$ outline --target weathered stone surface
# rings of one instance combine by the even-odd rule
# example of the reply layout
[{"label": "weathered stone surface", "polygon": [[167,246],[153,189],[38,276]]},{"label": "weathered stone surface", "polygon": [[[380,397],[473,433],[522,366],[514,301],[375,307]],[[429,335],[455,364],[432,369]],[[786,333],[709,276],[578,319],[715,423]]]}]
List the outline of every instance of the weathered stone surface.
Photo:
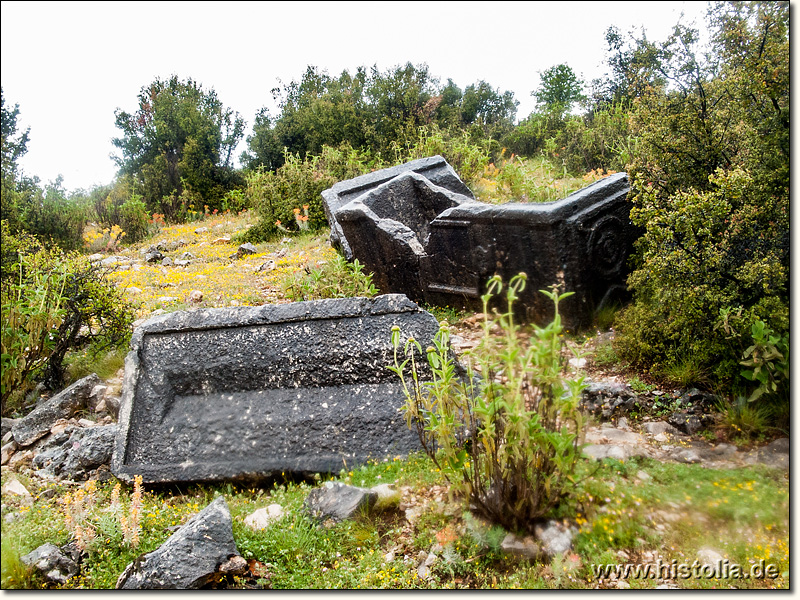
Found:
[{"label": "weathered stone surface", "polygon": [[789,455],[790,449],[790,445],[789,438],[779,438],[768,444],[760,448],[748,452],[744,458],[745,463],[750,464],[761,463],[770,467],[788,470],[790,465]]},{"label": "weathered stone surface", "polygon": [[357,298],[171,313],[152,318],[135,330],[126,362],[124,390],[119,418],[120,429],[112,464],[114,475],[128,481],[140,473],[145,482],[204,481],[263,477],[284,472],[337,472],[345,465],[360,464],[371,458],[402,454],[419,449],[419,442],[398,411],[404,402],[401,382],[385,366],[392,362],[391,327],[398,324],[404,336],[412,335],[425,346],[439,330],[436,319],[403,296],[385,295],[373,299]]},{"label": "weathered stone surface", "polygon": [[340,208],[357,197],[387,182],[397,176],[407,172],[418,173],[433,184],[452,192],[474,199],[473,194],[443,157],[435,156],[412,161],[398,166],[380,170],[337,183],[332,187],[322,192],[323,204],[331,230],[330,236],[331,244],[342,252],[349,261],[353,258],[353,253],[341,227],[337,220],[337,214]]},{"label": "weathered stone surface", "polygon": [[100,379],[96,374],[92,374],[69,386],[61,392],[37,407],[30,413],[14,424],[12,431],[15,441],[21,446],[27,446],[48,433],[55,422],[62,418],[68,418],[76,411],[85,405],[94,387],[100,383]]},{"label": "weathered stone surface", "polygon": [[[537,290],[556,284],[577,293],[559,306],[564,324],[573,329],[590,325],[596,310],[625,296],[626,262],[638,233],[629,218],[630,207],[626,199],[629,188],[627,175],[622,173],[605,178],[559,201],[544,203],[511,203],[497,206],[478,202],[455,185],[442,186],[410,164],[370,174],[369,184],[360,185],[361,178],[341,182],[323,194],[333,239],[379,278],[375,283],[384,291],[407,294],[412,300],[479,310],[486,283],[492,275],[500,274],[506,282],[519,272],[525,272],[530,280],[518,303],[519,316],[532,322],[551,319],[553,303]],[[449,196],[450,203],[429,200]],[[429,179],[427,187],[419,181]]]},{"label": "weathered stone surface", "polygon": [[74,429],[66,440],[57,443],[58,438],[50,445],[34,457],[32,464],[34,468],[41,469],[54,476],[77,480],[85,479],[91,471],[101,466],[110,464],[118,429],[116,425]]},{"label": "weathered stone surface", "polygon": [[672,435],[676,435],[680,433],[677,429],[668,423],[663,421],[656,421],[654,422],[650,422],[644,423],[643,427],[648,434],[655,435],[666,433]]},{"label": "weathered stone surface", "polygon": [[116,589],[197,589],[203,586],[216,571],[232,557],[239,555],[233,536],[231,515],[224,498],[220,496],[173,534],[164,544],[154,551],[144,555],[126,567],[116,584]]},{"label": "weathered stone surface", "polygon": [[[412,171],[408,171],[360,195],[337,211],[336,216],[346,236],[347,241],[355,257],[365,264],[373,274],[373,281],[379,289],[401,293],[418,300],[425,300],[427,289],[420,272],[423,260],[427,257],[426,248],[433,233],[432,225],[437,216],[448,209],[476,202],[471,198],[435,185],[423,176]],[[467,270],[463,269],[461,275],[468,276]]]},{"label": "weathered stone surface", "polygon": [[11,478],[7,483],[2,486],[2,495],[8,494],[18,496],[30,500],[32,497],[27,488],[15,478]]},{"label": "weathered stone surface", "polygon": [[45,578],[59,584],[64,584],[70,578],[78,573],[78,566],[74,560],[64,554],[61,549],[51,543],[47,543],[37,548],[30,553],[20,558],[21,562],[26,565],[34,568],[43,574]]},{"label": "weathered stone surface", "polygon": [[674,412],[668,419],[668,423],[677,429],[687,434],[692,435],[703,429],[703,423],[700,418],[694,415],[683,412]]},{"label": "weathered stone surface", "polygon": [[378,493],[368,489],[347,485],[340,482],[327,481],[322,486],[312,489],[304,503],[305,509],[312,517],[321,521],[331,519],[338,522],[352,518],[362,511],[367,511],[374,506],[378,499]]},{"label": "weathered stone surface", "polygon": [[537,525],[534,532],[537,539],[541,545],[542,551],[548,556],[553,556],[567,552],[572,547],[573,531],[569,526],[554,520],[551,520],[541,525]]},{"label": "weathered stone surface", "polygon": [[[6,417],[2,417],[0,420],[0,435],[3,438],[12,430],[13,426],[17,423],[18,419],[10,418]],[[5,438],[4,442],[5,444]]]}]

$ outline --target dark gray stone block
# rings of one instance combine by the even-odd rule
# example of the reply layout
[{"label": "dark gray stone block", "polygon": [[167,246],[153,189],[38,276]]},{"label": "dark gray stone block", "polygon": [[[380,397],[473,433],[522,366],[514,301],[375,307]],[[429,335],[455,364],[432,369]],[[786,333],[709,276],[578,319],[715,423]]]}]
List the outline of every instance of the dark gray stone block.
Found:
[{"label": "dark gray stone block", "polygon": [[207,583],[220,566],[234,556],[239,554],[233,537],[231,516],[224,498],[220,496],[178,530],[159,548],[141,557],[127,566],[116,583],[116,589],[198,589]]},{"label": "dark gray stone block", "polygon": [[409,430],[399,409],[404,403],[403,389],[395,374],[385,368],[392,360],[391,327],[398,325],[404,335],[413,335],[425,346],[439,330],[435,318],[402,295],[384,295],[374,299],[356,298],[170,313],[151,318],[135,330],[126,363],[117,441],[112,462],[112,473],[128,482],[139,473],[146,482],[206,481],[264,477],[285,472],[334,472],[372,458],[406,454],[420,447],[416,433]]},{"label": "dark gray stone block", "polygon": [[349,261],[354,257],[337,219],[338,210],[353,199],[383,184],[397,176],[410,171],[422,175],[433,184],[474,200],[473,194],[443,157],[437,155],[412,161],[398,166],[380,170],[337,183],[332,187],[322,192],[323,204],[331,230],[330,239],[333,246],[342,252]]},{"label": "dark gray stone block", "polygon": [[100,383],[99,377],[94,373],[76,382],[34,409],[31,413],[20,419],[13,425],[12,432],[15,441],[21,446],[26,446],[31,444],[48,433],[58,419],[68,419],[79,409],[85,406],[93,388]]},{"label": "dark gray stone block", "polygon": [[626,298],[627,260],[638,232],[629,219],[628,180],[624,173],[607,177],[563,199],[546,203],[515,203],[492,205],[478,202],[451,187],[442,190],[432,181],[425,185],[426,173],[413,175],[405,171],[389,178],[402,167],[398,167],[381,177],[382,170],[370,175],[380,183],[363,189],[345,181],[336,185],[351,191],[349,203],[341,194],[322,192],[332,225],[346,240],[341,244],[375,276],[376,285],[384,292],[407,294],[413,301],[479,310],[487,281],[497,273],[506,282],[521,271],[528,275],[528,283],[517,304],[518,316],[527,321],[543,322],[553,318],[552,302],[538,291],[557,283],[562,290],[576,293],[560,305],[563,323],[571,330],[591,325],[597,309]]}]

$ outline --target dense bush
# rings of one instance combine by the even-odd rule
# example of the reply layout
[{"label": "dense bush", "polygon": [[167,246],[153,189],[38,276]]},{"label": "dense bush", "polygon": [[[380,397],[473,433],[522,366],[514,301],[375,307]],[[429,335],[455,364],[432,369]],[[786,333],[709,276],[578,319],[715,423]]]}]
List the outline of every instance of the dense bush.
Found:
[{"label": "dense bush", "polygon": [[97,188],[90,193],[90,197],[95,216],[100,225],[110,229],[116,225],[125,232],[125,242],[134,243],[142,240],[148,236],[150,217],[142,197],[134,191],[135,184],[131,176],[122,176],[109,186]]},{"label": "dense bush", "polygon": [[[570,295],[544,291],[555,303],[555,320],[543,328],[535,328],[529,344],[522,345],[518,326],[513,319],[513,303],[524,288],[527,277],[521,274],[509,282],[507,291],[508,311],[494,319],[484,317],[482,342],[467,355],[467,373],[457,374],[450,349],[447,323],[442,323],[433,345],[425,350],[432,377],[430,383],[420,383],[422,347],[411,337],[402,347],[399,327],[393,328],[394,364],[388,367],[400,377],[406,394],[405,414],[409,426],[417,429],[423,447],[444,473],[455,471],[459,477],[452,483],[456,490],[464,492],[477,513],[511,531],[532,530],[535,524],[562,501],[574,482],[574,472],[581,455],[583,424],[578,404],[583,386],[582,379],[570,381],[562,379],[561,328],[558,302]],[[483,298],[485,316],[490,298],[501,291],[502,281],[493,277]],[[492,335],[492,329],[498,325],[503,335]]]},{"label": "dense bush", "polygon": [[57,248],[47,247],[28,234],[11,235],[6,222],[2,223],[2,273],[2,415],[6,414],[17,408],[25,393],[36,379],[43,379],[49,389],[58,389],[64,384],[64,359],[69,350],[91,346],[94,352],[125,343],[128,339],[133,318],[131,310],[113,286],[105,280],[102,271],[77,254],[65,254]]},{"label": "dense bush", "polygon": [[83,231],[91,213],[88,205],[80,195],[67,196],[61,185],[61,178],[42,189],[37,186],[21,198],[19,205],[21,228],[43,240],[52,241],[63,249],[69,251],[81,248]]},{"label": "dense bush", "polygon": [[653,91],[639,99],[632,123],[639,143],[631,168],[633,209],[630,218],[646,232],[637,244],[638,263],[629,280],[635,301],[618,320],[617,349],[622,357],[638,366],[664,372],[688,363],[723,390],[735,391],[749,384],[739,375],[754,323],[763,322],[780,339],[789,332],[789,116],[788,3],[719,4],[711,15],[715,61],[702,64],[693,51],[697,37],[694,31],[679,27],[660,51],[661,69],[676,86],[671,91]]}]

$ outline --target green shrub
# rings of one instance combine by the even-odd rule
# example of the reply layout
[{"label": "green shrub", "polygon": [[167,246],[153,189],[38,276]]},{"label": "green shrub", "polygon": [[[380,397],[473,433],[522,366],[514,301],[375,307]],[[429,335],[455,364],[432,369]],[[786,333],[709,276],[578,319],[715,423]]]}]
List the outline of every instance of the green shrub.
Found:
[{"label": "green shrub", "polygon": [[[737,169],[720,172],[710,178],[713,189],[702,192],[693,189],[673,194],[665,204],[652,183],[636,178],[633,187],[637,201],[631,213],[632,220],[646,231],[637,244],[642,265],[630,275],[628,282],[634,293],[635,303],[623,311],[617,323],[616,349],[622,357],[638,367],[648,368],[655,373],[691,361],[697,370],[708,370],[712,383],[719,383],[726,389],[740,388],[739,361],[744,349],[739,332],[749,331],[755,321],[769,322],[777,332],[788,331],[788,213],[781,197],[768,197],[747,171]],[[724,328],[722,314],[727,314]]]},{"label": "green shrub", "polygon": [[103,271],[80,255],[64,253],[57,248],[45,249],[31,236],[11,236],[3,224],[3,246],[18,249],[12,254],[4,250],[2,290],[2,415],[18,407],[7,401],[13,397],[18,402],[36,378],[43,377],[49,389],[59,389],[64,383],[64,358],[69,350],[89,347],[95,352],[127,343],[134,315],[117,290],[105,280]]},{"label": "green shrub", "polygon": [[63,249],[68,251],[80,249],[83,243],[82,237],[84,228],[89,219],[89,208],[80,196],[67,197],[66,193],[61,187],[61,179],[55,182],[50,184],[44,189],[36,188],[31,195],[26,197],[21,207],[22,228],[29,233],[45,241],[52,241]]},{"label": "green shrub", "polygon": [[[526,276],[521,274],[511,279],[507,290],[508,312],[484,321],[482,342],[467,355],[467,372],[460,378],[450,352],[448,325],[443,322],[432,346],[425,350],[432,378],[429,383],[420,383],[422,347],[411,337],[402,348],[400,328],[393,328],[394,364],[388,367],[400,377],[406,394],[405,414],[408,425],[416,428],[424,449],[445,473],[454,471],[459,475],[451,482],[457,491],[465,493],[479,514],[509,530],[532,530],[536,520],[545,516],[562,501],[574,482],[573,474],[580,457],[583,422],[578,406],[584,380],[569,381],[562,379],[561,326],[558,303],[569,295],[543,291],[555,304],[555,319],[545,328],[535,328],[529,346],[523,346],[518,335],[520,329],[513,319],[513,303],[525,286]],[[502,282],[498,276],[488,283],[488,293],[482,297],[486,316],[490,298],[502,290]],[[490,331],[498,324],[504,334],[495,337]]]},{"label": "green shrub", "polygon": [[145,239],[148,235],[150,218],[141,196],[133,194],[120,206],[120,225],[126,234],[126,241],[130,243],[134,243]]},{"label": "green shrub", "polygon": [[[260,168],[246,177],[247,185],[245,194],[249,203],[256,208],[260,218],[257,231],[274,234],[279,231],[279,226],[292,230],[296,228],[293,209],[308,205],[309,217],[309,226],[311,230],[319,230],[327,225],[320,193],[334,184],[337,180],[319,167],[320,157],[308,157],[304,159],[285,151],[285,163],[274,172]],[[267,237],[258,241],[268,241]],[[275,224],[274,231],[271,224]]]},{"label": "green shrub", "polygon": [[639,143],[631,166],[631,220],[645,232],[637,244],[637,263],[628,281],[635,300],[617,323],[617,352],[637,366],[655,371],[690,360],[698,369],[707,369],[711,384],[732,395],[744,391],[739,362],[748,345],[742,340],[760,320],[780,338],[788,331],[789,317],[789,6],[785,3],[719,3],[709,10],[711,45],[705,59],[696,51],[698,32],[679,25],[659,51],[660,70],[673,84],[669,90],[651,90],[636,101],[631,124]]},{"label": "green shrub", "polygon": [[392,148],[395,154],[395,164],[400,164],[413,160],[438,155],[443,156],[466,184],[474,184],[481,176],[491,160],[492,153],[499,155],[501,150],[499,145],[496,141],[486,138],[474,139],[468,132],[460,131],[454,133],[442,131],[439,127],[434,125],[418,127],[416,136],[409,139],[403,144],[396,142],[392,142]]},{"label": "green shrub", "polygon": [[287,298],[294,301],[299,301],[330,298],[363,297],[372,297],[379,292],[372,282],[372,274],[363,272],[363,267],[356,258],[352,263],[337,255],[334,259],[318,268],[311,268],[288,276],[282,283],[282,289]]}]

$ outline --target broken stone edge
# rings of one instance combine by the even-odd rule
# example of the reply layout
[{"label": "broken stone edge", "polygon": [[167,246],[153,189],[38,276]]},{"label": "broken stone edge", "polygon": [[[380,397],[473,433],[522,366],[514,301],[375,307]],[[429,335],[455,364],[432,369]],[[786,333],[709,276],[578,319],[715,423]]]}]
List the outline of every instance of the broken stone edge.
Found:
[{"label": "broken stone edge", "polygon": [[337,217],[338,210],[362,194],[389,181],[400,174],[414,172],[427,178],[434,184],[474,200],[474,195],[458,176],[452,166],[440,155],[411,161],[397,166],[379,170],[351,179],[338,182],[328,189],[321,192],[325,213],[331,229],[330,234],[331,244],[342,252],[347,260],[353,260],[353,255]]},{"label": "broken stone edge", "polygon": [[[278,305],[265,305],[254,307],[213,308],[188,311],[177,311],[152,317],[135,329],[130,342],[131,350],[126,356],[125,361],[123,387],[118,419],[118,430],[110,467],[113,474],[119,479],[131,483],[136,475],[143,475],[144,480],[152,483],[162,480],[157,475],[160,467],[149,468],[139,465],[133,468],[125,464],[125,456],[129,442],[131,420],[140,362],[139,355],[145,335],[152,334],[205,330],[318,320],[365,317],[389,314],[424,312],[419,306],[402,294],[386,294],[373,298],[359,297],[353,298],[317,300]],[[272,474],[272,471],[262,473],[249,473],[248,476],[257,478]]]}]

